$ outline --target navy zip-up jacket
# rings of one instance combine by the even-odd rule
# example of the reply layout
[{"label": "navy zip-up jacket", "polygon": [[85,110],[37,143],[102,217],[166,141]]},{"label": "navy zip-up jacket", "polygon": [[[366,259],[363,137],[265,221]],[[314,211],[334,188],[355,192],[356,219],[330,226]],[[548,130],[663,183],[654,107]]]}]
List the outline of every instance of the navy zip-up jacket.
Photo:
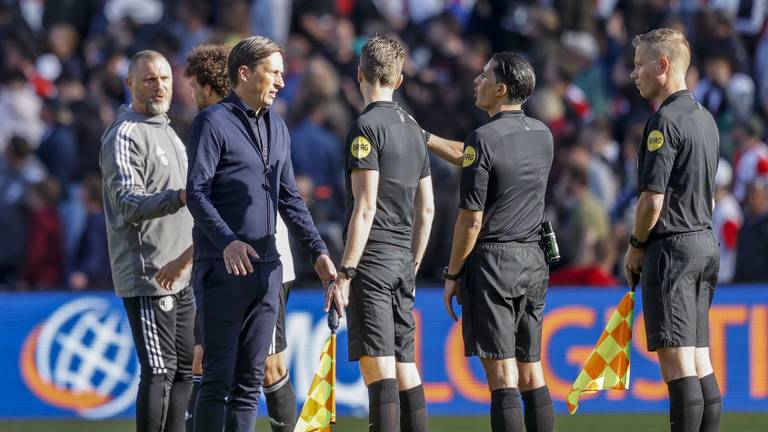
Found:
[{"label": "navy zip-up jacket", "polygon": [[[265,108],[257,117],[254,111],[232,91],[224,100],[207,108],[197,115],[192,125],[188,140],[189,169],[187,183],[187,205],[194,219],[193,239],[195,259],[215,258],[221,259],[224,248],[235,239],[252,245],[264,262],[279,259],[274,240],[276,211],[280,211],[291,235],[314,262],[321,254],[327,254],[327,247],[319,235],[309,212],[296,187],[291,159],[289,132],[282,118]],[[268,146],[264,152],[263,144]]]}]

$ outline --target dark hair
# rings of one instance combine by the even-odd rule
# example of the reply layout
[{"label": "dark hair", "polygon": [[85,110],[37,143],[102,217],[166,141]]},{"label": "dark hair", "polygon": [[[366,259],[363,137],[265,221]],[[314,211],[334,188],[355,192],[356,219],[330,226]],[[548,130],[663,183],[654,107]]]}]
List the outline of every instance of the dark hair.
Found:
[{"label": "dark hair", "polygon": [[491,58],[497,62],[493,69],[497,83],[501,83],[506,85],[508,90],[507,95],[509,102],[515,104],[521,104],[528,100],[532,94],[535,86],[536,80],[534,72],[530,63],[520,55],[507,51],[494,53]]},{"label": "dark hair", "polygon": [[257,66],[259,62],[275,53],[282,53],[282,49],[280,45],[268,38],[261,36],[252,36],[241,41],[234,46],[230,52],[227,60],[228,66],[228,77],[232,87],[236,87],[238,83],[238,71],[240,67],[244,65],[252,70]]},{"label": "dark hair", "polygon": [[201,86],[209,85],[216,94],[221,97],[225,97],[229,93],[230,85],[227,76],[227,59],[229,51],[229,47],[222,44],[205,44],[195,47],[187,56],[187,66],[184,73],[188,77],[194,77]]},{"label": "dark hair", "polygon": [[401,74],[406,55],[406,52],[402,45],[395,38],[385,35],[383,36],[376,36],[370,39],[364,44],[360,57],[360,68],[365,79],[368,83],[389,86],[394,86]]}]

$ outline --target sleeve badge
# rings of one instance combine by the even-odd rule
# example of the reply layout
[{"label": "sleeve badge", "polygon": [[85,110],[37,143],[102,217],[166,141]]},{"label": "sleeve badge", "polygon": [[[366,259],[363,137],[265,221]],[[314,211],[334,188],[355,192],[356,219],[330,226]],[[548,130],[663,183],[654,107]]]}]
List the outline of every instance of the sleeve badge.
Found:
[{"label": "sleeve badge", "polygon": [[647,141],[647,147],[648,151],[653,152],[657,150],[663,146],[665,141],[664,140],[664,136],[661,131],[657,130],[653,130],[648,134]]}]

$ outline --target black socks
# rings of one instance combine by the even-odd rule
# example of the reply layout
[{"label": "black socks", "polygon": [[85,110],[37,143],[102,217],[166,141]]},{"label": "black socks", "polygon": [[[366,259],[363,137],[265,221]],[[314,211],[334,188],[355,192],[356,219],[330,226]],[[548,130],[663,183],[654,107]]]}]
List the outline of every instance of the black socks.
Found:
[{"label": "black socks", "polygon": [[699,379],[702,392],[704,407],[701,424],[699,432],[715,432],[719,431],[721,412],[721,393],[716,379],[713,373]]},{"label": "black socks", "polygon": [[297,416],[296,407],[296,397],[290,380],[290,376],[287,373],[281,380],[269,387],[264,387],[263,390],[265,396],[270,424],[273,432],[292,432],[294,428]]},{"label": "black socks", "polygon": [[524,422],[519,390],[516,388],[503,388],[491,391],[491,427],[493,432],[522,432]]},{"label": "black socks", "polygon": [[400,401],[398,391],[397,379],[384,379],[372,383],[368,386],[369,400],[369,432],[397,432],[400,421]]},{"label": "black socks", "polygon": [[536,389],[522,392],[522,397],[524,409],[524,419],[527,432],[552,432],[554,428],[554,416],[552,400],[547,385]]},{"label": "black socks", "polygon": [[704,408],[704,403],[702,393],[702,387],[697,376],[691,376],[673,380],[668,383],[668,387],[670,402],[670,426],[672,432],[698,432],[701,424]]},{"label": "black socks", "polygon": [[419,385],[410,389],[399,392],[400,408],[400,432],[424,432],[428,431],[427,411],[423,385]]}]

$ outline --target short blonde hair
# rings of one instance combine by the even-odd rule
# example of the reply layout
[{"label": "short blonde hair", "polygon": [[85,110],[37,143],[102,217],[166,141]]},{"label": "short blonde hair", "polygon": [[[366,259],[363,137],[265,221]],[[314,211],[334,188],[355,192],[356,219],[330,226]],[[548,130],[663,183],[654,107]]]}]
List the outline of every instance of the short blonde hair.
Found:
[{"label": "short blonde hair", "polygon": [[368,83],[386,86],[394,86],[397,82],[402,70],[406,55],[404,47],[395,38],[388,36],[375,36],[367,41],[362,49],[360,61],[360,68],[365,79]]},{"label": "short blonde hair", "polygon": [[641,45],[649,49],[660,57],[666,57],[684,73],[686,72],[690,64],[691,58],[691,53],[688,41],[683,33],[679,31],[667,28],[663,28],[654,30],[641,34],[635,36],[632,43],[633,47],[637,48]]}]

